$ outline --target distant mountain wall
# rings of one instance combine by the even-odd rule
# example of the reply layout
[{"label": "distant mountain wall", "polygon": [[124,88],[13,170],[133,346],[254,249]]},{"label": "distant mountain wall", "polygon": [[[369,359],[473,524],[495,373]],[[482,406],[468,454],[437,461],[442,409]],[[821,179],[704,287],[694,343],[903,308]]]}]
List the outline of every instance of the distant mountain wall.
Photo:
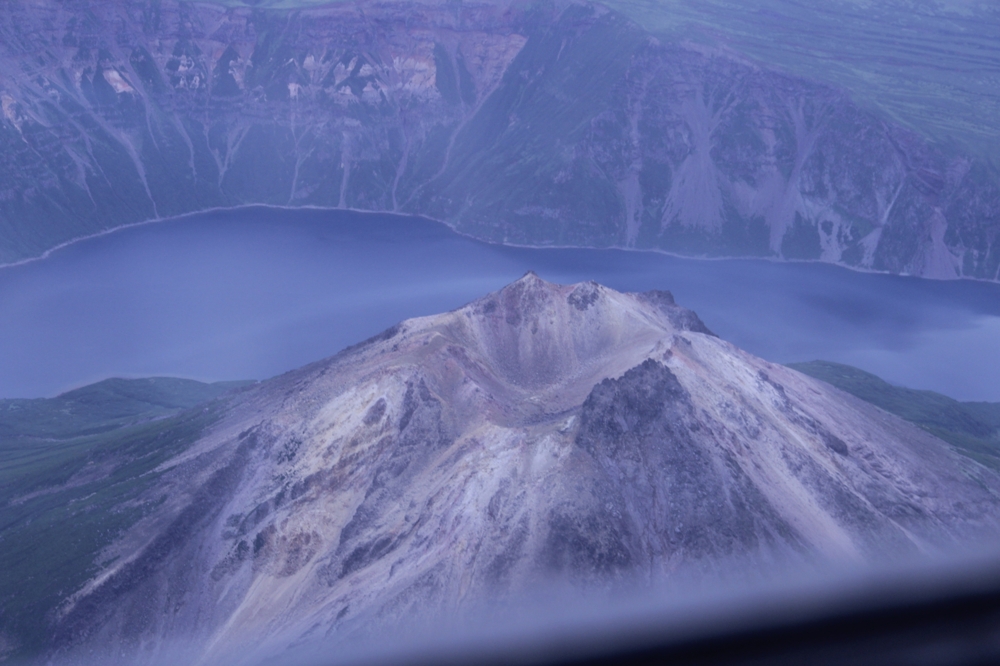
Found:
[{"label": "distant mountain wall", "polygon": [[941,278],[1000,279],[1000,176],[994,166],[947,151],[859,106],[838,90],[769,70],[727,51],[659,41],[621,15],[593,4],[343,3],[301,11],[257,10],[164,1],[17,0],[0,13],[0,264],[32,257],[66,241],[125,224],[215,207],[254,203],[340,207],[425,214],[485,240],[535,245],[654,248],[688,255],[773,257],[825,261],[861,268]]}]

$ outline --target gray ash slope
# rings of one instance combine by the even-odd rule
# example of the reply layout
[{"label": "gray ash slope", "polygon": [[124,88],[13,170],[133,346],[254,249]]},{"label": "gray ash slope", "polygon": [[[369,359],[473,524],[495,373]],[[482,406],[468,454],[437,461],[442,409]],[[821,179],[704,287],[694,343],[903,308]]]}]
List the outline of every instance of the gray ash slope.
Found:
[{"label": "gray ash slope", "polygon": [[1000,477],[913,426],[810,377],[752,356],[713,335],[693,312],[676,306],[668,292],[620,293],[590,282],[562,287],[529,275],[454,312],[407,321],[355,348],[250,388],[234,398],[222,419],[191,447],[162,466],[158,484],[144,496],[155,508],[97,559],[105,568],[62,606],[56,619],[54,651],[65,653],[109,647],[136,660],[164,657],[183,640],[191,662],[208,663],[261,646],[273,651],[307,638],[346,636],[404,621],[420,613],[450,613],[490,601],[510,599],[552,580],[583,588],[722,573],[736,561],[760,568],[790,562],[878,562],[908,554],[936,552],[997,532],[1000,515]]},{"label": "gray ash slope", "polygon": [[0,16],[0,264],[36,256],[58,244],[120,225],[218,207],[258,204],[351,208],[427,215],[483,240],[521,244],[652,248],[699,256],[760,256],[826,261],[867,269],[926,276],[1000,279],[1000,177],[992,165],[942,147],[855,104],[839,89],[781,74],[726,50],[661,41],[618,13],[587,3],[425,2],[339,2],[298,11],[227,8],[209,3],[109,0],[13,0]]}]

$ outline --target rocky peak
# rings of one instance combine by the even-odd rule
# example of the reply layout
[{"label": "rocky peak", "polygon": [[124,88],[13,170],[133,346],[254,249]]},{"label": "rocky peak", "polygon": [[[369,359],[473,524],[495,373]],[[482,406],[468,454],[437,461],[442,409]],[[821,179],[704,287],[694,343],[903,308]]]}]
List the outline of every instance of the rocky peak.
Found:
[{"label": "rocky peak", "polygon": [[199,663],[211,663],[265,643],[276,650],[314,636],[356,636],[428,613],[449,612],[521,596],[555,582],[605,588],[636,579],[645,585],[681,576],[777,571],[792,564],[894,561],[899,556],[939,551],[1000,530],[1000,475],[956,453],[937,438],[815,380],[751,356],[688,323],[698,319],[665,293],[627,294],[592,283],[557,285],[529,275],[456,311],[405,322],[353,350],[265,382],[234,397],[213,429],[159,469],[161,476],[142,498],[150,512],[101,556],[99,573],[63,605],[56,621],[60,649],[87,651],[109,646],[126,655],[150,654],[183,638]]},{"label": "rocky peak", "polygon": [[621,354],[623,349],[649,348],[671,333],[686,331],[708,332],[697,315],[676,305],[669,293],[631,294],[616,292],[594,282],[560,285],[545,281],[533,272],[529,272],[517,281],[467,306],[463,313],[475,330],[475,344],[507,380],[521,386],[539,388],[565,382]]}]

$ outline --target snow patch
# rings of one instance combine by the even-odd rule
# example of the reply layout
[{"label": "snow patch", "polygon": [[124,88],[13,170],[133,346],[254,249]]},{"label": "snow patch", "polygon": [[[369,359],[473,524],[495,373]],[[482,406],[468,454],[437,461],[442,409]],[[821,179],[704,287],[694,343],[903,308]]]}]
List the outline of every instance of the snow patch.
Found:
[{"label": "snow patch", "polygon": [[398,89],[407,93],[416,94],[432,92],[436,84],[436,69],[432,59],[411,56],[404,58],[395,57],[393,61],[393,68],[399,78]]},{"label": "snow patch", "polygon": [[2,94],[0,97],[0,107],[2,107],[2,111],[5,118],[16,126],[20,130],[22,121],[16,109],[17,102],[14,98],[6,94]]},{"label": "snow patch", "polygon": [[127,93],[134,92],[134,88],[127,82],[117,70],[111,69],[107,69],[103,71],[103,77],[112,87],[116,93]]}]

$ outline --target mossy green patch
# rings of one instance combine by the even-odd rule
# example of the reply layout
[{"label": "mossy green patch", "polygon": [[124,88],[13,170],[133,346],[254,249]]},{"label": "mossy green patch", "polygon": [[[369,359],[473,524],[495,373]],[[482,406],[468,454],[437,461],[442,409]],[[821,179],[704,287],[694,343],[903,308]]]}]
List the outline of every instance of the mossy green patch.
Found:
[{"label": "mossy green patch", "polygon": [[7,451],[13,439],[62,439],[75,438],[115,429],[141,419],[149,419],[174,413],[217,397],[230,390],[249,382],[221,382],[209,384],[193,380],[164,377],[128,379],[113,378],[66,392],[54,398],[0,400],[0,452]]},{"label": "mossy green patch", "polygon": [[605,4],[629,16],[649,30],[671,39],[725,43],[728,47],[802,77],[830,83],[847,90],[862,105],[934,139],[988,159],[1000,158],[1000,126],[994,121],[1000,113],[1000,88],[990,84],[1000,73],[996,35],[1000,33],[1000,13],[994,3],[955,3],[902,0],[871,4],[855,0],[832,0],[816,4],[801,0],[762,0],[752,3],[728,0],[610,0]]},{"label": "mossy green patch", "polygon": [[956,447],[958,451],[985,465],[1000,470],[1000,403],[962,402],[932,391],[910,389],[893,385],[874,375],[851,366],[825,361],[814,361],[803,363],[791,363],[789,367],[833,385],[857,397],[915,424]]},{"label": "mossy green patch", "polygon": [[168,378],[141,380],[108,380],[49,399],[0,401],[0,511],[0,634],[13,638],[16,658],[39,654],[49,642],[51,621],[58,605],[79,588],[106,563],[96,562],[99,552],[155,505],[156,500],[137,501],[158,477],[156,467],[194,442],[219,416],[225,402],[217,397],[242,383],[238,382],[211,384]]}]

